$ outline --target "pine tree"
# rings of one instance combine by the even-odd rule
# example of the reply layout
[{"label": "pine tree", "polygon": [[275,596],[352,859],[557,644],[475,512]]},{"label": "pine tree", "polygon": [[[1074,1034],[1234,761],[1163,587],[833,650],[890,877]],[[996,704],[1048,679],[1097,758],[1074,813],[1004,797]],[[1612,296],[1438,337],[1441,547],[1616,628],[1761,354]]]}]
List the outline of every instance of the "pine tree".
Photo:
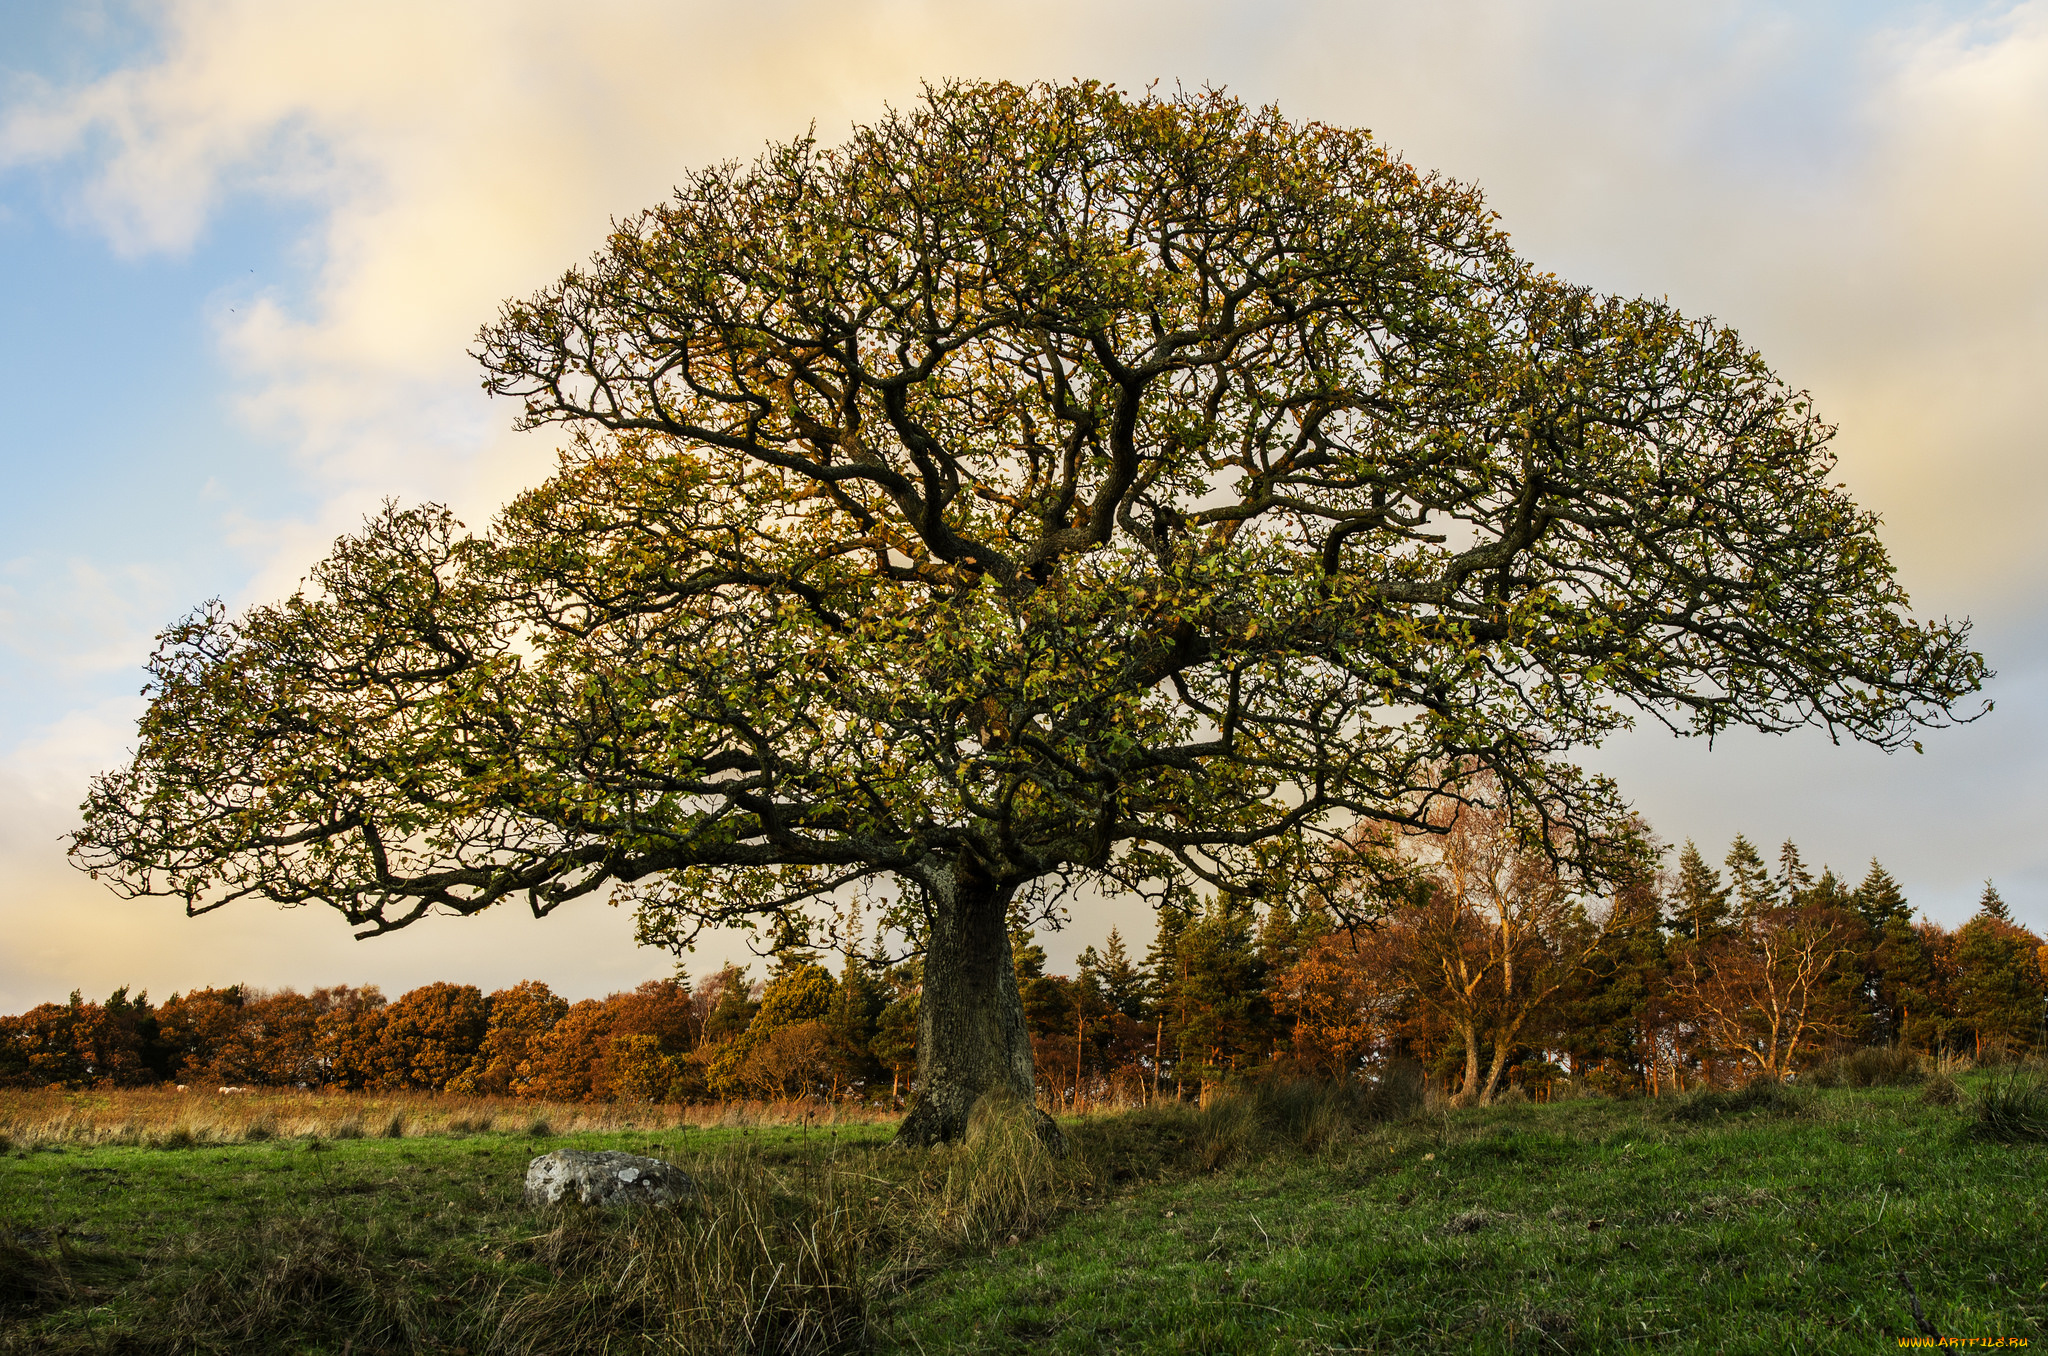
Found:
[{"label": "pine tree", "polygon": [[1151,986],[1148,976],[1131,959],[1118,930],[1112,926],[1107,938],[1104,951],[1098,954],[1092,946],[1084,950],[1076,967],[1080,977],[1094,988],[1105,1006],[1133,1021],[1145,1021],[1150,1008]]},{"label": "pine tree", "polygon": [[773,939],[770,949],[773,961],[769,977],[770,984],[790,973],[817,964],[819,951],[810,942],[810,921],[799,915],[785,914],[777,917],[772,924]]},{"label": "pine tree", "polygon": [[1911,921],[1911,909],[1898,883],[1873,856],[1865,876],[1850,899],[1867,930],[1857,959],[1864,978],[1864,1002],[1871,1016],[1868,1038],[1872,1043],[1886,1045],[1912,1044],[1914,1034],[1907,1028],[1917,1015],[1920,1028],[1939,1015],[1931,999],[1932,965],[1923,942]]},{"label": "pine tree", "polygon": [[[1669,970],[1662,912],[1652,879],[1625,882],[1616,892],[1601,941],[1573,982],[1561,991],[1555,1019],[1555,1042],[1570,1056],[1573,1076],[1612,1092],[1634,1092],[1645,1080],[1646,1066],[1657,1054],[1657,1000]],[[1680,860],[1680,888],[1687,877],[1686,854],[1693,860],[1695,885],[1711,880],[1713,890],[1701,889],[1699,925],[1709,938],[1725,913],[1726,893],[1690,842]],[[1670,925],[1689,938],[1695,935],[1677,909]]]},{"label": "pine tree", "polygon": [[1979,903],[1979,914],[2010,924],[2012,920],[2008,907],[1991,880],[1987,879]]},{"label": "pine tree", "polygon": [[878,1022],[891,997],[874,963],[856,951],[847,955],[827,1020],[833,1036],[833,1075],[836,1087],[872,1089],[890,1076],[874,1049]]},{"label": "pine tree", "polygon": [[1181,1057],[1204,1085],[1245,1068],[1271,1051],[1274,1024],[1258,942],[1258,918],[1251,901],[1228,893],[1215,899],[1179,939],[1181,965],[1175,986],[1182,1011],[1179,1039]]},{"label": "pine tree", "polygon": [[1729,886],[1738,916],[1751,917],[1772,907],[1778,901],[1766,866],[1755,846],[1744,836],[1737,834],[1724,861],[1729,873]]},{"label": "pine tree", "polygon": [[1879,933],[1871,927],[1858,906],[1856,896],[1830,868],[1824,867],[1820,877],[1793,897],[1802,910],[1832,918],[1843,954],[1836,960],[1832,978],[1826,986],[1827,1001],[1838,1016],[1838,1037],[1859,1044],[1878,1043],[1888,1028],[1876,968]]},{"label": "pine tree", "polygon": [[1020,996],[1028,1030],[1034,1038],[1054,1037],[1071,1029],[1073,1006],[1071,997],[1067,991],[1068,983],[1063,978],[1046,974],[1047,955],[1043,947],[1036,943],[1033,931],[1016,926],[1009,931]]},{"label": "pine tree", "polygon": [[1911,910],[1898,884],[1873,856],[1865,877],[1854,894],[1855,906],[1872,928],[1882,930],[1893,920],[1910,923]]},{"label": "pine tree", "polygon": [[1729,911],[1729,891],[1716,871],[1706,863],[1694,842],[1688,839],[1680,853],[1669,927],[1675,933],[1703,943],[1725,929]]},{"label": "pine tree", "polygon": [[1780,902],[1790,905],[1798,904],[1815,883],[1811,874],[1804,865],[1799,850],[1792,840],[1788,839],[1781,846],[1779,853],[1779,871],[1775,884],[1777,897]]},{"label": "pine tree", "polygon": [[759,1004],[751,1001],[745,969],[727,964],[713,982],[718,985],[718,998],[703,1026],[702,1041],[707,1046],[738,1035],[750,1025]]},{"label": "pine tree", "polygon": [[2003,904],[1986,884],[1988,900],[1977,915],[1954,934],[1952,994],[1954,1024],[1969,1034],[1974,1054],[1981,1056],[1987,1048],[2031,1048],[2039,1039],[2048,1016],[2048,977],[2040,965],[2041,939],[1992,912],[1991,903]]}]

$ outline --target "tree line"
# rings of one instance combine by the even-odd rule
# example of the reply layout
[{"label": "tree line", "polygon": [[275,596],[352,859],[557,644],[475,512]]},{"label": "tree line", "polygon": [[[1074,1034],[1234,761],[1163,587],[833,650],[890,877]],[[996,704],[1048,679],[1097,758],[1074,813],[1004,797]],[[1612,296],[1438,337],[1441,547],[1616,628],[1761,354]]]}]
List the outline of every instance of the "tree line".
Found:
[{"label": "tree line", "polygon": [[[1502,820],[1468,807],[1403,881],[1339,882],[1267,903],[1236,895],[1168,902],[1146,955],[1135,958],[1115,928],[1066,975],[1048,973],[1044,948],[1021,926],[1010,939],[1042,1096],[1053,1105],[1191,1097],[1218,1083],[1274,1072],[1343,1079],[1377,1077],[1396,1061],[1422,1065],[1458,1103],[1488,1103],[1510,1087],[1541,1096],[1562,1077],[1617,1095],[1790,1076],[1856,1046],[1978,1057],[2041,1049],[2048,1002],[2048,950],[1987,885],[1976,915],[1954,930],[1914,916],[1896,881],[1875,859],[1855,886],[1828,868],[1814,874],[1788,840],[1772,862],[1739,835],[1716,867],[1688,840],[1670,871],[1638,873],[1600,900],[1578,895]],[[569,1003],[535,980],[487,994],[473,986],[433,982],[390,1002],[373,986],[265,992],[241,986],[178,993],[160,1004],[119,989],[101,1004],[73,996],[0,1021],[0,1081],[12,1086],[123,1087],[172,1082],[446,1092],[568,1101],[676,1101],[788,1097],[902,1099],[914,1085],[921,965],[854,953],[835,976],[791,933],[763,978],[731,965],[695,981],[683,973],[604,998]],[[1362,910],[1340,892],[1377,889],[1372,926],[1344,926]]]}]

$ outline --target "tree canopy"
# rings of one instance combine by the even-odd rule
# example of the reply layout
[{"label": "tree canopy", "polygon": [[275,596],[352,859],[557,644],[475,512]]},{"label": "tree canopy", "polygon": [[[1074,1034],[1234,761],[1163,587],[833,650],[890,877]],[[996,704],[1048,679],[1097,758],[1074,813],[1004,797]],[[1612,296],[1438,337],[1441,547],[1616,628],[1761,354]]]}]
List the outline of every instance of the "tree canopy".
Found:
[{"label": "tree canopy", "polygon": [[1889,748],[1952,716],[1985,676],[1964,624],[1913,620],[1869,516],[1832,483],[1831,429],[1730,330],[1655,301],[1599,297],[1522,261],[1474,189],[1413,169],[1361,131],[1297,122],[1210,92],[1133,97],[1089,84],[947,84],[830,147],[810,136],[687,178],[670,202],[620,222],[598,255],[484,329],[477,353],[491,391],[521,401],[525,427],[568,429],[560,470],[473,536],[439,508],[389,508],[317,566],[300,594],[236,617],[210,605],[163,634],[134,763],[95,782],[73,850],[122,891],[180,896],[197,912],[249,895],[334,906],[367,935],[520,897],[538,915],[593,891],[629,891],[651,942],[873,886],[928,949],[920,1058],[953,1041],[995,1041],[1017,1079],[1013,1014],[946,1036],[949,973],[994,992],[1002,913],[1036,883],[1093,875],[1115,887],[1256,889],[1282,851],[1301,869],[1363,821],[1429,825],[1434,797],[1468,795],[1476,772],[1548,842],[1594,843],[1626,817],[1615,787],[1577,772],[1567,755],[1646,714],[1686,733],[1813,724]]}]

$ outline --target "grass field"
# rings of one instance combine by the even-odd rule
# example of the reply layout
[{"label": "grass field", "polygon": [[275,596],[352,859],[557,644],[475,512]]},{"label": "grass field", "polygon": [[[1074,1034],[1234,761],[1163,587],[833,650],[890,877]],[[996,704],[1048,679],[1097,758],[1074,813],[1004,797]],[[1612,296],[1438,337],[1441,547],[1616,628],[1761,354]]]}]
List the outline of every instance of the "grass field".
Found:
[{"label": "grass field", "polygon": [[[1759,1099],[1590,1100],[1367,1121],[1330,1094],[1283,1090],[1196,1109],[1167,1108],[1068,1122],[1076,1152],[1055,1164],[999,1117],[970,1146],[919,1153],[886,1148],[887,1125],[712,1127],[689,1124],[529,1135],[529,1127],[385,1138],[159,1139],[14,1142],[0,1166],[0,1352],[397,1351],[1607,1351],[1890,1351],[1929,1328],[1947,1338],[2048,1343],[2048,1144],[1979,1138],[1977,1104],[1996,1076],[1978,1075],[1961,1105],[1938,1105],[1913,1088],[1843,1089]],[[707,1185],[685,1208],[616,1217],[524,1207],[520,1172],[534,1152],[564,1146],[626,1148],[683,1163]]]}]

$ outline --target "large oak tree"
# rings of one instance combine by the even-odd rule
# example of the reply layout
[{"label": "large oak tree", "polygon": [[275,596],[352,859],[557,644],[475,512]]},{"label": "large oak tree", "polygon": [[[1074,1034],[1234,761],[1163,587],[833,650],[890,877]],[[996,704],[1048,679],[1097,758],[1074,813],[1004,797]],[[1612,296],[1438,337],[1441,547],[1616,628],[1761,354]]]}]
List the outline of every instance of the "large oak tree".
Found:
[{"label": "large oak tree", "polygon": [[1963,624],[1914,622],[1869,517],[1831,484],[1830,429],[1733,332],[1655,301],[1603,298],[1519,259],[1474,189],[1412,169],[1360,131],[1290,121],[1212,93],[1138,97],[1077,85],[948,84],[829,148],[809,137],[689,178],[669,203],[620,223],[599,255],[485,329],[478,352],[490,390],[522,402],[526,427],[567,429],[560,471],[473,536],[438,509],[389,510],[337,546],[297,596],[236,618],[209,606],[163,634],[134,763],[95,782],[74,850],[121,891],[181,896],[195,913],[250,895],[333,906],[368,935],[517,898],[539,915],[593,892],[629,893],[651,942],[865,888],[889,894],[924,952],[917,1098],[902,1134],[919,1142],[959,1134],[977,1097],[1034,1087],[1005,916],[1046,884],[1241,889],[1316,865],[1319,849],[1370,820],[1422,825],[1480,769],[1542,841],[1598,842],[1623,814],[1614,787],[1573,770],[1566,755],[1647,713],[1686,733],[1812,724],[1888,747],[1953,714],[1984,676]]}]

